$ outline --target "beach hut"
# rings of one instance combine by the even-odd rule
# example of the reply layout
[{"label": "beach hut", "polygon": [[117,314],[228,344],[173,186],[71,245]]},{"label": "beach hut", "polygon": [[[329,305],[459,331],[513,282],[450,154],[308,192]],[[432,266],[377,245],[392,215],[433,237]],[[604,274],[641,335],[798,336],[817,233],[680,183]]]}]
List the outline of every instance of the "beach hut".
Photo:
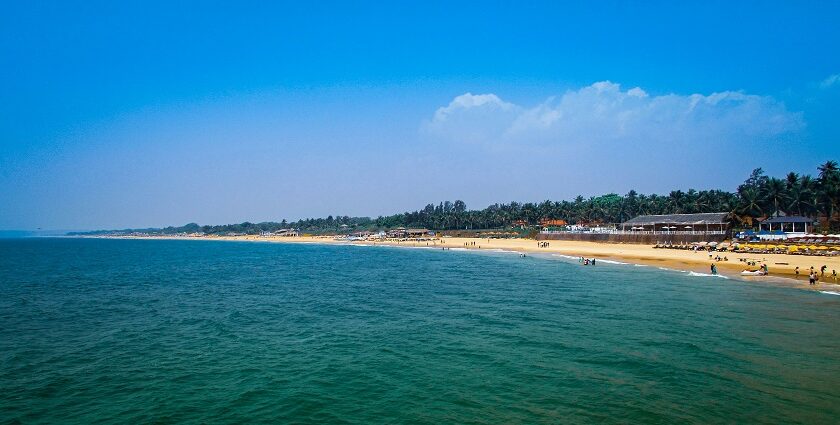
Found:
[{"label": "beach hut", "polygon": [[806,217],[798,216],[780,216],[769,218],[760,222],[759,227],[761,231],[773,232],[774,231],[780,231],[790,236],[803,236],[807,237],[818,236],[816,235],[809,235],[807,231],[812,230],[814,220]]},{"label": "beach hut", "polygon": [[656,232],[673,232],[679,230],[687,232],[698,232],[714,234],[720,234],[725,233],[729,226],[729,213],[723,212],[719,213],[679,214],[655,215],[640,215],[621,224],[621,230],[642,230]]},{"label": "beach hut", "polygon": [[405,233],[408,238],[424,238],[428,237],[430,233],[428,229],[407,229],[406,228]]}]

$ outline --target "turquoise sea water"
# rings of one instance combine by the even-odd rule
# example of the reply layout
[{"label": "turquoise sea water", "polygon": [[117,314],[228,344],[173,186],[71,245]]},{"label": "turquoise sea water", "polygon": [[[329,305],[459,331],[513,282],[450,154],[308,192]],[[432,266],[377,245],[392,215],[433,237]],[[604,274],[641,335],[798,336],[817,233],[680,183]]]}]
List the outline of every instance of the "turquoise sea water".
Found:
[{"label": "turquoise sea water", "polygon": [[581,266],[572,261],[505,254],[392,248],[187,241],[25,239],[0,241],[0,423],[452,423],[837,423],[840,419],[840,297],[811,291],[621,265]]}]

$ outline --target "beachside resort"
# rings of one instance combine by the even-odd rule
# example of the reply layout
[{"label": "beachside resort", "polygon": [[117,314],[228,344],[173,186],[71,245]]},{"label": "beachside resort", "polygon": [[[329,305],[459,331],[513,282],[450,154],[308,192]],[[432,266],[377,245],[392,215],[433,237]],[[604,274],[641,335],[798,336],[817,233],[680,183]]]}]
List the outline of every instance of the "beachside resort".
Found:
[{"label": "beachside resort", "polygon": [[341,242],[373,242],[378,243],[431,242],[436,243],[451,238],[470,238],[492,240],[508,239],[533,240],[543,242],[560,241],[603,244],[642,245],[660,249],[771,254],[771,253],[816,256],[840,256],[840,234],[812,234],[815,226],[814,220],[803,216],[777,216],[756,220],[754,229],[735,228],[731,214],[723,212],[712,213],[640,215],[619,223],[587,222],[570,223],[563,219],[543,218],[533,225],[523,220],[515,221],[509,229],[432,230],[425,228],[400,227],[376,230],[353,230],[345,224],[339,231],[323,234],[308,234],[294,228],[284,228],[252,234],[241,232],[228,232],[220,234],[207,234],[200,232],[166,234],[143,232],[115,232],[103,236],[118,237],[165,237],[217,239],[236,238],[271,241],[296,240],[303,238]]}]

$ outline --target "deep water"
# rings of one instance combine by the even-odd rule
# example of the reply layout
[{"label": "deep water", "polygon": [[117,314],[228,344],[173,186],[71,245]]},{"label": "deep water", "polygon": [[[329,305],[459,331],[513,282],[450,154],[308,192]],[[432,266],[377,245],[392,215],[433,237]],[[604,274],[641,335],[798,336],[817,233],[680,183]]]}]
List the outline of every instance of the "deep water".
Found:
[{"label": "deep water", "polygon": [[840,296],[791,288],[604,263],[589,268],[565,259],[403,248],[162,240],[0,239],[0,423],[475,423],[840,423]]}]

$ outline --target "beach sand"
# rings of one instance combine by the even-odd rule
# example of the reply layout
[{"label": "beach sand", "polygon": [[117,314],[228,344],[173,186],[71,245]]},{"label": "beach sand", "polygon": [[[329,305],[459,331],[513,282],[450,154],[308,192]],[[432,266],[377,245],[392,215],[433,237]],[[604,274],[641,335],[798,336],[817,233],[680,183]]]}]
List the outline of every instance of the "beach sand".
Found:
[{"label": "beach sand", "polygon": [[[840,257],[828,257],[780,254],[753,254],[726,252],[712,252],[713,256],[727,257],[728,261],[709,260],[709,253],[701,251],[666,249],[656,249],[648,245],[551,240],[546,248],[538,248],[539,241],[528,239],[495,239],[447,237],[429,241],[383,241],[379,242],[367,241],[361,242],[336,240],[332,237],[312,236],[265,238],[254,236],[186,238],[171,238],[180,239],[245,241],[277,243],[312,243],[378,245],[413,247],[459,248],[473,250],[506,250],[527,253],[560,254],[568,256],[605,259],[709,274],[711,264],[716,264],[720,274],[745,280],[777,282],[784,277],[788,284],[816,289],[838,291],[840,287],[831,277],[831,270],[837,270],[840,274]],[[771,276],[763,277],[740,276],[741,271],[748,268],[754,270],[762,263],[767,264]],[[808,284],[808,275],[812,266],[819,276],[820,267],[827,265],[826,273],[815,287]],[[750,267],[741,259],[757,262],[755,267]],[[794,270],[798,265],[800,274],[797,280]]]}]

